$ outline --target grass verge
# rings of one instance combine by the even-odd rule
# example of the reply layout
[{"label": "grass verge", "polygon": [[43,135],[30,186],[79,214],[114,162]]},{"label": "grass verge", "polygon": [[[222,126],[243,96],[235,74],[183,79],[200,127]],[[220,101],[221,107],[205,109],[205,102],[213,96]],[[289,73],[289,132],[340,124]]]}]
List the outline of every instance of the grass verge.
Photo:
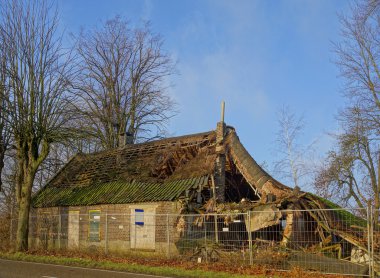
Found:
[{"label": "grass verge", "polygon": [[105,260],[99,261],[84,258],[47,256],[41,255],[34,255],[23,253],[0,253],[0,258],[14,260],[33,262],[53,264],[70,266],[74,266],[109,270],[148,274],[154,275],[176,277],[199,277],[210,278],[214,277],[227,278],[253,278],[266,277],[262,275],[248,275],[234,274],[223,272],[209,271],[202,269],[193,269],[191,270],[178,267],[162,266],[152,266],[133,263],[125,263],[109,261]]}]

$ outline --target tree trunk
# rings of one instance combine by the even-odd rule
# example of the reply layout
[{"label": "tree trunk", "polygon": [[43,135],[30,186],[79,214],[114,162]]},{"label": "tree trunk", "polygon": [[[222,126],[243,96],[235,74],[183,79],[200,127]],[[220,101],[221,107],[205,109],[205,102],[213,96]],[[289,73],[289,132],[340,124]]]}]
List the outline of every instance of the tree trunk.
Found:
[{"label": "tree trunk", "polygon": [[[24,251],[28,250],[29,215],[31,202],[31,193],[36,173],[39,166],[46,158],[49,153],[49,144],[45,141],[43,141],[39,155],[34,155],[38,152],[39,144],[35,144],[34,140],[30,138],[26,148],[19,147],[18,162],[19,169],[17,183],[16,185],[19,190],[18,209],[18,225],[17,230],[16,251]],[[18,146],[24,146],[26,145],[20,144]]]},{"label": "tree trunk", "polygon": [[33,175],[34,171],[28,172],[27,171],[25,175],[23,184],[21,184],[21,194],[19,202],[18,221],[17,233],[16,248],[17,251],[28,251],[28,243],[29,223],[29,219],[30,205],[32,188],[34,177]]},{"label": "tree trunk", "polygon": [[[2,183],[1,174],[3,169],[5,165],[4,166],[5,152],[5,148],[1,134],[0,135],[0,193],[2,189]],[[1,133],[1,129],[0,131]]]}]

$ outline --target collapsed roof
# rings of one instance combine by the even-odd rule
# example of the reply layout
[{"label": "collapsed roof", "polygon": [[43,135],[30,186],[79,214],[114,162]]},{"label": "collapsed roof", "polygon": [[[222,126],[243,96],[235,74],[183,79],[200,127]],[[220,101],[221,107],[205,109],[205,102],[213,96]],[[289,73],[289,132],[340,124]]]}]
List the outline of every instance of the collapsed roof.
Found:
[{"label": "collapsed roof", "polygon": [[[37,207],[70,206],[157,201],[171,201],[185,194],[186,190],[204,188],[211,182],[209,178],[214,174],[216,155],[216,131],[202,133],[165,139],[139,144],[126,145],[126,147],[89,154],[77,154],[34,196],[32,206]],[[231,175],[239,175],[250,189],[245,188],[244,193],[238,192],[240,195],[237,201],[253,192],[258,196],[274,195],[278,197],[288,195],[291,189],[277,181],[261,168],[249,154],[241,143],[233,127],[227,127],[224,144],[227,159],[226,164],[227,172]],[[240,189],[234,189],[232,195]]]}]

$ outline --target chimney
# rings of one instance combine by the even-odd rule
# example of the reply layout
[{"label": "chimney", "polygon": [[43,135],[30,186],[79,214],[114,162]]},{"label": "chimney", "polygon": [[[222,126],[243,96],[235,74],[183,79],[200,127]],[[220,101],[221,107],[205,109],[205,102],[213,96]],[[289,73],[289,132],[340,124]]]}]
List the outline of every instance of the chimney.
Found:
[{"label": "chimney", "polygon": [[226,125],[224,122],[224,114],[225,104],[222,100],[221,109],[221,121],[217,123],[216,134],[216,154],[217,154],[215,166],[215,170],[214,175],[215,175],[216,197],[218,202],[221,203],[225,202],[225,165],[226,161],[224,144],[224,140],[226,129]]},{"label": "chimney", "polygon": [[130,145],[134,143],[134,139],[132,134],[128,132],[124,133],[120,133],[118,138],[119,140],[118,144],[120,148],[127,146],[125,145]]},{"label": "chimney", "polygon": [[126,144],[130,145],[133,144],[134,144],[134,137],[132,133],[128,132],[126,132]]}]

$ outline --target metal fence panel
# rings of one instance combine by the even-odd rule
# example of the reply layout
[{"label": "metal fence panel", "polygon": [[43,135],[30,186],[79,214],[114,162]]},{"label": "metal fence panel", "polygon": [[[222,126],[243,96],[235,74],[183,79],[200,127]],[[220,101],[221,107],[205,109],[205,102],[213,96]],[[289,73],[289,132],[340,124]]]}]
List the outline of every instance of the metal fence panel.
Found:
[{"label": "metal fence panel", "polygon": [[[265,265],[273,269],[286,270],[296,267],[325,273],[375,276],[379,272],[380,252],[380,229],[375,218],[379,216],[380,212],[370,209],[288,210],[282,211],[272,209],[260,211],[255,210],[243,213],[205,214],[150,214],[145,211],[135,210],[133,214],[99,213],[80,214],[76,212],[58,215],[44,213],[30,216],[29,246],[33,249],[74,249],[81,252],[98,252],[136,256],[159,256],[166,258],[203,263],[218,262],[235,265]],[[16,237],[17,220],[13,219],[9,229],[9,238],[12,243]]]},{"label": "metal fence panel", "polygon": [[378,277],[380,274],[380,219],[380,210],[376,210],[371,207],[370,210],[370,219],[369,224],[370,222],[369,232],[368,232],[370,236],[370,257],[371,265],[370,263],[371,269],[371,277]]}]

